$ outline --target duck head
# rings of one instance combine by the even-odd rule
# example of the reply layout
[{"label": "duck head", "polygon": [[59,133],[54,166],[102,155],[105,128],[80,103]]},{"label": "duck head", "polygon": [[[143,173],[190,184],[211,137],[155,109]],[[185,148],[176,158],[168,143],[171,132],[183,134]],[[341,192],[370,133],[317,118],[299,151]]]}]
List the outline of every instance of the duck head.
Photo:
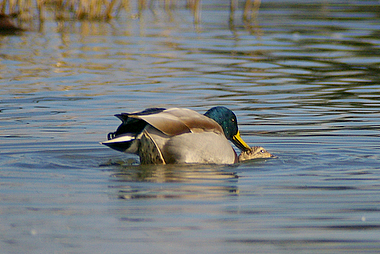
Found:
[{"label": "duck head", "polygon": [[271,154],[265,149],[263,147],[257,146],[253,146],[251,149],[251,150],[242,151],[238,158],[240,162],[248,160],[258,159],[263,158],[275,158],[277,157]]},{"label": "duck head", "polygon": [[216,121],[222,128],[227,139],[229,140],[241,150],[244,151],[252,150],[251,149],[244,141],[241,137],[238,128],[237,119],[235,114],[229,109],[225,107],[221,106],[210,108],[204,115]]}]

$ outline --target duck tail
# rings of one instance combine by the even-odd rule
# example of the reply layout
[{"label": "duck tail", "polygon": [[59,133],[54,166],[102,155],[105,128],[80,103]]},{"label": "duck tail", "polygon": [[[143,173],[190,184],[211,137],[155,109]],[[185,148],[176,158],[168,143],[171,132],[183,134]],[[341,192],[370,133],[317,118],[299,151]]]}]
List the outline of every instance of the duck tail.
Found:
[{"label": "duck tail", "polygon": [[115,116],[123,122],[119,126],[115,132],[112,132],[107,135],[107,141],[101,142],[101,144],[105,145],[111,148],[122,152],[138,154],[139,147],[141,135],[147,124],[143,119],[139,119],[139,116],[142,116],[159,113],[165,110],[164,108],[149,108],[143,111],[132,113],[126,113],[116,114]]},{"label": "duck tail", "polygon": [[138,152],[139,141],[139,137],[147,124],[145,121],[135,118],[129,116],[132,114],[125,113],[120,114],[114,115],[122,121],[122,122],[115,132],[108,133],[107,137],[108,141],[101,142],[101,144],[105,145],[115,150],[128,153],[132,153],[137,154]]},{"label": "duck tail", "polygon": [[132,153],[137,153],[138,149],[138,139],[136,139],[135,135],[130,133],[126,133],[125,135],[120,135],[116,137],[115,138],[115,133],[109,133],[108,136],[108,140],[106,141],[101,142],[101,144],[105,145],[115,150],[123,152]]}]

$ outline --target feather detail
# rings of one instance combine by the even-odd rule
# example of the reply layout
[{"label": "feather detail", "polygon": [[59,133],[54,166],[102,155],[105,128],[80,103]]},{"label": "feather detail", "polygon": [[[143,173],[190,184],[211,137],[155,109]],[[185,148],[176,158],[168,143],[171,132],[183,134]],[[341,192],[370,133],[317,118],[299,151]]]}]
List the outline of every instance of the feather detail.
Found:
[{"label": "feather detail", "polygon": [[191,131],[179,118],[172,115],[173,114],[166,113],[165,111],[157,114],[147,115],[132,115],[129,117],[133,118],[137,118],[143,120],[149,124],[162,132],[167,135],[172,136],[179,135],[185,133],[190,133]]},{"label": "feather detail", "polygon": [[121,135],[123,136],[119,136],[109,140],[102,142],[100,143],[106,145],[108,144],[115,143],[129,142],[135,139],[135,137],[128,135]]},{"label": "feather detail", "polygon": [[138,152],[138,145],[139,141],[136,137],[129,134],[125,134],[106,141],[101,142],[101,144],[105,145],[113,149],[123,152],[125,152],[137,154]]},{"label": "feather detail", "polygon": [[223,130],[219,124],[212,119],[189,109],[177,108],[171,108],[157,114],[143,115],[130,115],[130,117],[135,118],[141,119],[145,121],[152,126],[169,136],[174,136],[186,133],[200,133],[206,131],[210,131],[218,133],[223,135]]}]

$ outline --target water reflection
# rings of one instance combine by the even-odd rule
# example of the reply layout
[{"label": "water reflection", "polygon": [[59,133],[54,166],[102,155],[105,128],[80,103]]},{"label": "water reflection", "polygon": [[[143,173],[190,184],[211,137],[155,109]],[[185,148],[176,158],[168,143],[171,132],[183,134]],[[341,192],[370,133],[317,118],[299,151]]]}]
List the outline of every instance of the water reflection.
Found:
[{"label": "water reflection", "polygon": [[[18,36],[1,36],[0,145],[0,244],[3,252],[15,253],[40,252],[118,252],[126,247],[136,253],[180,253],[191,245],[193,252],[208,253],[251,253],[254,248],[257,252],[286,253],[309,252],[345,253],[365,250],[374,253],[379,253],[380,156],[379,137],[380,122],[378,2],[350,1],[349,5],[334,2],[263,1],[256,16],[260,36],[250,31],[242,19],[241,5],[235,12],[233,27],[229,22],[228,2],[212,1],[215,5],[201,9],[201,22],[194,28],[193,15],[187,9],[173,9],[168,17],[164,11],[153,14],[148,10],[142,10],[140,19],[123,16],[108,23],[103,22],[47,20],[39,32],[25,32]],[[275,160],[241,164],[236,167],[210,166],[140,166],[134,162],[122,162],[126,155],[112,151],[98,144],[119,121],[112,114],[156,106],[189,108],[202,112],[214,105],[227,105],[237,114],[242,134],[250,145],[261,145],[280,157]]]},{"label": "water reflection", "polygon": [[[234,166],[200,165],[137,165],[133,166],[120,166],[117,172],[111,174],[112,181],[118,183],[111,186],[117,190],[117,198],[126,199],[151,198],[156,198],[160,199],[167,198],[196,199],[212,198],[215,199],[238,195],[239,191],[237,186],[238,178],[237,174],[233,172]],[[144,182],[156,183],[151,185],[140,184]]]}]

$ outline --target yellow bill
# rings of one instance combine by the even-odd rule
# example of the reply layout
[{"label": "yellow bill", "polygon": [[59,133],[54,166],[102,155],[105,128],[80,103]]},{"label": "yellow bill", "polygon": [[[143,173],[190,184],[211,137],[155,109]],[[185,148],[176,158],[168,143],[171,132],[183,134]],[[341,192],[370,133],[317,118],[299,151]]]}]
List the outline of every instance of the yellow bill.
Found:
[{"label": "yellow bill", "polygon": [[251,149],[245,142],[241,137],[240,134],[239,130],[236,135],[233,136],[233,140],[232,141],[240,150],[244,151],[251,150]]}]

